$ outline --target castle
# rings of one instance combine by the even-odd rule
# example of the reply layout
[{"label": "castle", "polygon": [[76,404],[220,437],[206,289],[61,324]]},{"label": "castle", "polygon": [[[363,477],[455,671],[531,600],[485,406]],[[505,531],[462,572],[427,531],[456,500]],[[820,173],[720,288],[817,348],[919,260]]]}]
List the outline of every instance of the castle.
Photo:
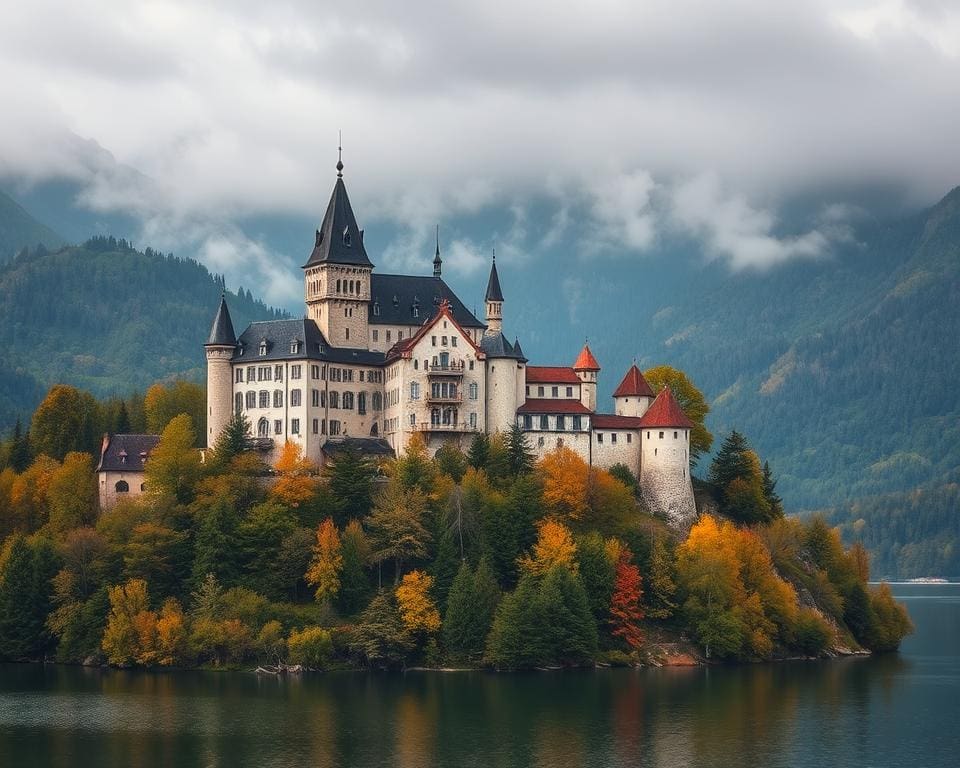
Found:
[{"label": "castle", "polygon": [[273,454],[288,440],[298,443],[306,457],[318,462],[346,445],[382,452],[402,452],[413,434],[421,432],[431,453],[450,440],[467,449],[474,433],[505,431],[518,424],[538,458],[564,444],[593,466],[607,468],[622,462],[638,477],[646,505],[677,523],[689,522],[696,514],[689,468],[690,423],[667,387],[656,396],[638,368],[632,365],[614,393],[615,414],[597,413],[598,362],[586,344],[572,366],[530,366],[517,339],[512,344],[503,333],[504,298],[494,256],[485,293],[485,322],[475,317],[443,280],[439,239],[430,276],[389,275],[375,272],[344,185],[342,161],[338,160],[335,186],[304,270],[306,311],[304,318],[251,323],[237,338],[225,299],[221,299],[205,348],[207,363],[207,445],[212,447],[235,411],[247,414],[256,446]]}]

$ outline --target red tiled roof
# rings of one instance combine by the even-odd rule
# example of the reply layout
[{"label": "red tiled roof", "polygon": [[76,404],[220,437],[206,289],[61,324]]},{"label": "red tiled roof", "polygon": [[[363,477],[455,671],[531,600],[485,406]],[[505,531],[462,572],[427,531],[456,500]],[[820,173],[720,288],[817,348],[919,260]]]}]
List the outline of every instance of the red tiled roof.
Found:
[{"label": "red tiled roof", "polygon": [[660,393],[640,420],[641,428],[668,427],[693,428],[693,424],[685,414],[676,401],[669,387],[665,387]]},{"label": "red tiled roof", "polygon": [[568,399],[527,399],[523,405],[518,408],[518,413],[549,414],[581,414],[588,415],[592,413],[580,400]]},{"label": "red tiled roof", "polygon": [[585,344],[573,366],[573,370],[601,371],[601,367],[592,353],[588,345]]},{"label": "red tiled roof", "polygon": [[653,398],[655,394],[635,363],[627,372],[625,376],[613,394],[614,397],[633,396],[640,396]]},{"label": "red tiled roof", "polygon": [[611,414],[594,414],[591,419],[591,424],[593,428],[612,429],[634,429],[639,430],[641,427],[641,417],[624,416]]},{"label": "red tiled roof", "polygon": [[572,368],[567,367],[549,366],[527,366],[526,371],[526,383],[548,383],[577,384],[582,383],[580,379]]}]

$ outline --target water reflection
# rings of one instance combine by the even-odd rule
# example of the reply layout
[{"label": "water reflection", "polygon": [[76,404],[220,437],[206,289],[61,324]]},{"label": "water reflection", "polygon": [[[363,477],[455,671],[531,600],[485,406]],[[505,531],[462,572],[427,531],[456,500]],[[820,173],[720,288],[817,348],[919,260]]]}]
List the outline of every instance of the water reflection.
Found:
[{"label": "water reflection", "polygon": [[913,614],[919,630],[900,656],[703,669],[608,670],[510,675],[411,673],[391,676],[344,673],[285,679],[233,673],[154,673],[14,665],[0,666],[0,764],[22,766],[304,766],[582,766],[748,766],[897,765],[952,766],[957,749],[959,661],[960,600],[947,620],[931,603]]}]

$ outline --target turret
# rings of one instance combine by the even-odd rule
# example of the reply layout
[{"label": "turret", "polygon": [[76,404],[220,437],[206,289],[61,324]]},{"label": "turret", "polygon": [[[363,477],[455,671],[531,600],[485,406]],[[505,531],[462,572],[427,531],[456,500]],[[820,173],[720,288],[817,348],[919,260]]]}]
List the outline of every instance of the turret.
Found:
[{"label": "turret", "polygon": [[207,425],[206,444],[209,449],[214,446],[220,434],[231,418],[233,393],[232,359],[237,343],[236,337],[226,301],[225,296],[221,296],[220,303],[204,348],[207,361]]},{"label": "turret", "polygon": [[696,508],[689,468],[690,459],[689,455],[690,433],[694,425],[679,406],[669,387],[664,387],[640,420],[641,458],[639,477],[643,498],[650,511],[664,515],[677,528],[687,528],[696,519]]},{"label": "turret", "polygon": [[442,269],[442,260],[440,255],[439,238],[439,225],[437,225],[436,232],[436,250],[433,262],[433,276],[436,278],[440,278]]},{"label": "turret", "polygon": [[654,399],[654,392],[637,367],[634,363],[630,368],[613,394],[616,415],[622,416],[637,417],[643,416]]},{"label": "turret", "polygon": [[592,412],[596,412],[597,402],[597,384],[598,374],[601,369],[599,364],[587,344],[585,344],[573,366],[573,369],[581,381],[580,391],[582,404]]},{"label": "turret", "polygon": [[496,264],[494,251],[492,264],[485,296],[487,333],[495,334],[502,332],[502,306],[504,299],[500,285]]}]

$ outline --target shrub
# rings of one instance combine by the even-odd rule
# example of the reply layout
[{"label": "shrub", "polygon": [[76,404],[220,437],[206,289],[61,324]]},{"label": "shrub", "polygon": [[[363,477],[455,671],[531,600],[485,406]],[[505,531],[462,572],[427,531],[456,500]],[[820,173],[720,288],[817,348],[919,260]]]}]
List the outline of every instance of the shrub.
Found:
[{"label": "shrub", "polygon": [[326,666],[333,652],[333,641],[329,630],[314,626],[292,631],[287,640],[289,663],[299,664],[312,669],[321,669]]}]

